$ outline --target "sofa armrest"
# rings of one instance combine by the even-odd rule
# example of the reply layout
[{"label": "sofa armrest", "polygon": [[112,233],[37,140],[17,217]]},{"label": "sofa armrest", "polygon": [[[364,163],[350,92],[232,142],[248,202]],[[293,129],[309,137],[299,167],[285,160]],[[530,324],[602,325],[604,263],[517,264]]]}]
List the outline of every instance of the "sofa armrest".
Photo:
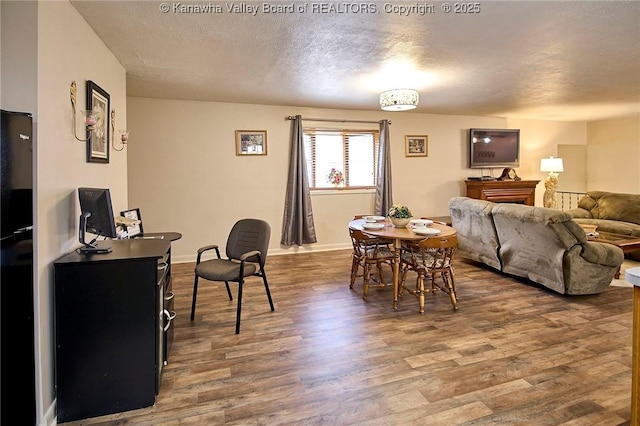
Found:
[{"label": "sofa armrest", "polygon": [[582,250],[581,257],[589,262],[612,267],[618,267],[624,262],[624,255],[622,249],[611,244],[610,244],[589,241],[582,244]]},{"label": "sofa armrest", "polygon": [[573,218],[593,218],[590,211],[587,210],[579,207],[577,208],[565,211],[567,213]]}]

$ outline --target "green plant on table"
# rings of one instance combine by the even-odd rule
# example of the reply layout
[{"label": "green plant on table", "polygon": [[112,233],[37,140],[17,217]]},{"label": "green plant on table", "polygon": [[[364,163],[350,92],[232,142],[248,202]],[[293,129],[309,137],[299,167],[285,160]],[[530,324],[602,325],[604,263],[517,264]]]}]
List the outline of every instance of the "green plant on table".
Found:
[{"label": "green plant on table", "polygon": [[406,205],[399,204],[395,204],[389,209],[388,216],[394,218],[411,218],[412,214],[410,210]]}]

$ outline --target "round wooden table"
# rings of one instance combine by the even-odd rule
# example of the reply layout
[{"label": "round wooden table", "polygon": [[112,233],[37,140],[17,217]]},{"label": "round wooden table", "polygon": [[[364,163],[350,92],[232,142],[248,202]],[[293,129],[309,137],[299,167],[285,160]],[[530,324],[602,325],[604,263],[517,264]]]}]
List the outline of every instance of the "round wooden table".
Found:
[{"label": "round wooden table", "polygon": [[[349,228],[360,230],[369,235],[394,241],[393,242],[393,251],[394,255],[393,266],[393,289],[394,293],[393,300],[393,308],[397,311],[397,306],[399,290],[399,272],[401,247],[403,241],[420,241],[430,237],[413,232],[409,227],[401,228],[394,227],[388,217],[384,220],[384,227],[377,230],[363,228],[364,219],[354,219],[349,224]],[[456,230],[452,227],[438,223],[434,223],[429,226],[441,231],[436,237],[456,235]]]}]

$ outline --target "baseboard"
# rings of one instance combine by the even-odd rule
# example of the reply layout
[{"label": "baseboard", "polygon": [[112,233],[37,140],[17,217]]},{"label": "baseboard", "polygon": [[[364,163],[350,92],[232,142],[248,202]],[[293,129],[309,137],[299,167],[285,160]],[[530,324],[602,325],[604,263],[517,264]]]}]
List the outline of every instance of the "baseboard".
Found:
[{"label": "baseboard", "polygon": [[[323,245],[309,244],[301,246],[282,247],[270,249],[268,255],[272,256],[292,254],[300,254],[316,252],[322,252],[349,249],[353,247],[350,243],[341,243],[337,244],[327,244]],[[188,263],[196,261],[197,253],[192,255],[184,255],[178,256],[172,255],[172,263]],[[208,257],[203,256],[203,260],[212,259],[216,255],[212,254]]]}]

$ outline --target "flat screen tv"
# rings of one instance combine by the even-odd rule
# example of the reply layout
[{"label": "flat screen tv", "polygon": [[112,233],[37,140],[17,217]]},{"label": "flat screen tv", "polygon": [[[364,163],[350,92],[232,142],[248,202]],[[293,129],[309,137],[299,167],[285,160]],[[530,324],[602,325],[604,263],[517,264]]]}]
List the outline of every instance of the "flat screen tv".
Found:
[{"label": "flat screen tv", "polygon": [[[95,244],[99,236],[105,237],[116,238],[117,232],[109,189],[80,187],[78,190],[81,214],[80,218],[79,241],[84,245],[79,250],[84,253],[107,253],[112,250],[108,247],[102,247],[98,248]],[[91,241],[86,242],[86,232],[96,235]]]},{"label": "flat screen tv", "polygon": [[519,167],[520,133],[520,129],[477,129],[471,128],[469,135],[469,167],[474,169],[487,168],[496,168]]}]

